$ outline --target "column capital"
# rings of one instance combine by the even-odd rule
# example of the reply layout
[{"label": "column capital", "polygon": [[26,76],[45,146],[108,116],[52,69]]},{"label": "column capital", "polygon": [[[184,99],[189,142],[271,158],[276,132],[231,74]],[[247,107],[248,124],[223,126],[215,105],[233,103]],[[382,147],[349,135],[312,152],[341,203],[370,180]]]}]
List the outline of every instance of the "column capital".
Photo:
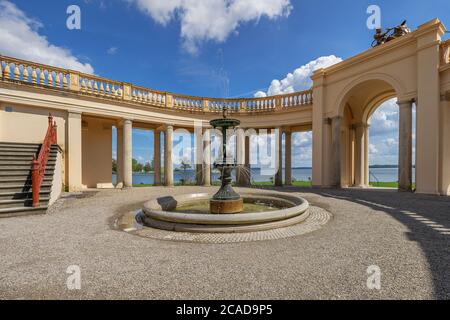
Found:
[{"label": "column capital", "polygon": [[446,92],[441,95],[441,101],[450,101],[450,90],[447,90]]},{"label": "column capital", "polygon": [[415,100],[416,99],[412,99],[408,100],[401,100],[397,101],[397,105],[400,107],[407,107],[412,108],[413,103]]},{"label": "column capital", "polygon": [[325,117],[327,118],[323,118],[323,124],[326,125],[331,125],[331,118]]},{"label": "column capital", "polygon": [[354,129],[361,128],[365,129],[369,127],[370,126],[366,123],[360,122],[361,123],[356,123],[352,125],[353,130]]},{"label": "column capital", "polygon": [[334,120],[342,120],[343,117],[340,115],[332,117],[331,118],[332,122]]},{"label": "column capital", "polygon": [[78,118],[82,116],[82,112],[78,110],[72,110],[68,111],[68,116],[74,118]]},{"label": "column capital", "polygon": [[331,125],[332,119],[328,117],[327,117],[323,119],[323,124],[326,125]]}]

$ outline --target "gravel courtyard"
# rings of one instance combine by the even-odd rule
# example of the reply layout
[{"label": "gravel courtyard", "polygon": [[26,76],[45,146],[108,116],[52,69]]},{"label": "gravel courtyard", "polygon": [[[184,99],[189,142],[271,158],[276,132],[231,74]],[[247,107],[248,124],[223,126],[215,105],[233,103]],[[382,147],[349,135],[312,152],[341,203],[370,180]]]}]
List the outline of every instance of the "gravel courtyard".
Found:
[{"label": "gravel courtyard", "polygon": [[[211,299],[450,299],[450,198],[416,195],[385,191],[345,190],[316,190],[285,188],[284,192],[298,192],[313,205],[329,211],[333,218],[319,230],[295,237],[279,240],[223,244],[207,244],[149,239],[113,229],[114,220],[123,213],[139,209],[144,202],[153,196],[202,191],[208,189],[196,187],[167,189],[155,187],[129,190],[87,191],[81,194],[66,194],[51,209],[48,215],[0,219],[0,298],[7,299]],[[67,290],[67,269],[70,265],[78,265],[81,270],[81,290]],[[370,290],[367,286],[367,267],[377,265],[381,270],[381,290]]]}]

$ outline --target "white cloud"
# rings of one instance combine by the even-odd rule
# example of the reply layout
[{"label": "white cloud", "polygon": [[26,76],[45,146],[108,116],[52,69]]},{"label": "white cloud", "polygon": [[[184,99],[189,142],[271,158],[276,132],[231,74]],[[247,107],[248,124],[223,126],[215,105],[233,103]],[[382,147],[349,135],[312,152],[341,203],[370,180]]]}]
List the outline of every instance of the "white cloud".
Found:
[{"label": "white cloud", "polygon": [[115,55],[118,51],[118,48],[116,47],[111,47],[107,50],[107,54],[111,55]]},{"label": "white cloud", "polygon": [[289,0],[166,0],[162,1],[156,0],[125,0],[136,4],[138,8],[158,23],[165,26],[173,20],[178,19],[181,25],[181,35],[185,49],[192,54],[198,53],[199,45],[204,41],[209,41],[224,42],[231,33],[236,32],[239,26],[244,23],[252,21],[258,21],[263,17],[270,19],[274,19],[288,16],[292,10],[292,6]]},{"label": "white cloud", "polygon": [[378,153],[378,150],[374,144],[369,144],[369,154],[373,155]]},{"label": "white cloud", "polygon": [[370,121],[371,127],[371,135],[385,135],[391,133],[398,132],[398,123],[399,115],[398,111],[397,99],[396,98],[387,101],[380,106],[373,114]]},{"label": "white cloud", "polygon": [[29,17],[14,4],[6,0],[0,0],[0,28],[1,32],[0,51],[1,54],[51,65],[54,66],[76,70],[86,73],[94,73],[93,67],[90,64],[81,62],[67,49],[50,44],[46,37],[39,34],[38,31],[43,28],[43,24],[35,19]]},{"label": "white cloud", "polygon": [[312,83],[311,76],[313,72],[319,69],[328,67],[342,61],[342,59],[333,55],[328,56],[324,56],[310,62],[298,68],[293,72],[288,74],[284,79],[280,80],[276,79],[272,81],[270,86],[267,92],[259,91],[255,94],[255,97],[262,97],[295,92],[309,89],[312,87]]}]

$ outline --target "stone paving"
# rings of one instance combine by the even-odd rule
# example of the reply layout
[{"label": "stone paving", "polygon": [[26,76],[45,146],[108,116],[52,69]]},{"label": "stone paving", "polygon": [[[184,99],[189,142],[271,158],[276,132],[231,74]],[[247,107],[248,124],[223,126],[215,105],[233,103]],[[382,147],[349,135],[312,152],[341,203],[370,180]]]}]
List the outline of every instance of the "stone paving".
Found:
[{"label": "stone paving", "polygon": [[[246,242],[275,240],[298,236],[311,232],[316,231],[329,222],[332,217],[331,213],[323,209],[316,207],[311,207],[307,217],[304,222],[291,226],[271,230],[254,232],[221,234],[221,233],[194,233],[167,231],[144,227],[140,224],[134,223],[138,219],[135,212],[131,212],[126,217],[133,220],[133,225],[130,229],[128,223],[125,228],[121,228],[123,231],[143,237],[162,240],[202,243],[211,243],[220,244]],[[121,219],[117,220],[120,224]]]},{"label": "stone paving", "polygon": [[[209,191],[205,188],[182,187],[173,189],[151,188],[120,190],[91,191],[78,194],[67,194],[55,204],[47,215],[0,219],[0,298],[67,299],[129,299],[331,299],[450,299],[450,198],[381,191],[347,190],[312,190],[286,187],[283,192],[298,192],[315,207],[330,213],[331,221],[310,232],[283,239],[234,243],[200,243],[160,240],[116,230],[113,223],[124,213],[137,210],[150,197],[180,193]],[[67,290],[67,267],[78,265],[81,271],[81,290]],[[375,265],[381,269],[381,290],[371,290],[367,288],[368,268]]]}]

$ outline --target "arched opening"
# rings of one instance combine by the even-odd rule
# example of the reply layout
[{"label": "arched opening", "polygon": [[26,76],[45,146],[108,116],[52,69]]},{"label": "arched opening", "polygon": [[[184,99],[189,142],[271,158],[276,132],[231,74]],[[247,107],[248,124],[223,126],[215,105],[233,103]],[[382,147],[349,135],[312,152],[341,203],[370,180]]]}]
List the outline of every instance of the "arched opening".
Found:
[{"label": "arched opening", "polygon": [[[333,132],[333,148],[335,155],[339,154],[340,172],[336,176],[336,183],[343,187],[367,187],[373,185],[373,181],[378,182],[378,186],[384,186],[397,187],[399,176],[404,177],[400,185],[404,188],[408,177],[411,181],[409,188],[412,184],[412,153],[412,148],[407,148],[412,142],[413,133],[412,104],[411,100],[402,102],[403,121],[401,126],[399,122],[399,109],[397,102],[399,86],[393,81],[374,79],[360,82],[347,92],[341,101],[340,110],[340,117],[334,119]],[[376,157],[377,150],[376,142],[381,146],[383,142],[387,147]],[[400,154],[401,159],[398,158],[399,150],[403,145],[404,152]],[[377,171],[381,177],[376,176]],[[383,173],[381,169],[385,169],[384,175]],[[400,168],[396,167],[400,164]]]},{"label": "arched opening", "polygon": [[[398,98],[392,98],[377,105],[369,116],[368,122],[369,128],[368,133],[369,135],[368,140],[369,186],[373,187],[392,188],[398,188],[399,141],[399,107],[397,103]],[[412,106],[412,179],[413,185],[415,185],[415,114],[415,105]]]}]

